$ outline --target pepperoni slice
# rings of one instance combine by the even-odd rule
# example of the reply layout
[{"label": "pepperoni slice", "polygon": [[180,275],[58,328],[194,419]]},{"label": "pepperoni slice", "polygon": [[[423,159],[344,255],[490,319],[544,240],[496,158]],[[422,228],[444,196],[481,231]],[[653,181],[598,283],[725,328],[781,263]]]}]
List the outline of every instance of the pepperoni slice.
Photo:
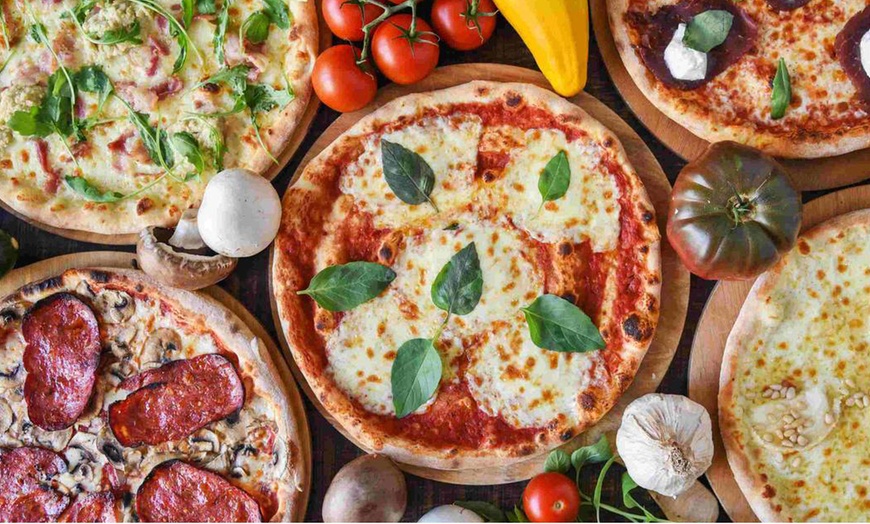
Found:
[{"label": "pepperoni slice", "polygon": [[24,367],[28,373],[24,386],[24,394],[31,422],[43,429],[51,431],[64,429],[72,425],[84,411],[92,393],[101,351],[98,323],[93,311],[81,300],[69,293],[59,293],[38,301],[23,317],[22,331],[26,345],[23,358]]},{"label": "pepperoni slice", "polygon": [[79,495],[61,516],[60,522],[76,522],[85,523],[89,522],[112,523],[117,522],[117,516],[115,510],[115,498],[113,494],[109,492],[98,492],[94,493],[84,493]]},{"label": "pepperoni slice", "polygon": [[867,7],[848,21],[836,38],[835,44],[836,54],[844,70],[858,91],[859,98],[865,102],[870,102],[870,79],[863,67],[860,54],[860,43],[863,37],[870,29],[870,7]]},{"label": "pepperoni slice", "polygon": [[35,447],[23,447],[14,449],[0,448],[0,522],[54,522],[69,504],[69,497],[51,488],[51,478],[67,470],[66,463],[60,455],[47,449]]},{"label": "pepperoni slice", "polygon": [[160,464],[151,471],[139,488],[136,497],[136,511],[140,521],[147,522],[257,522],[261,521],[260,509],[254,499],[244,491],[234,486],[221,476],[180,461],[172,460]]},{"label": "pepperoni slice", "polygon": [[[756,23],[744,10],[728,0],[687,0],[677,4],[664,6],[654,13],[638,11],[631,11],[626,14],[626,21],[642,36],[638,48],[641,58],[649,70],[666,86],[684,90],[696,89],[704,85],[736,63],[750,50],[755,46],[758,32]],[[664,59],[664,53],[680,23],[688,23],[692,18],[700,13],[709,10],[727,10],[734,16],[733,23],[725,42],[711,50],[707,55],[708,63],[707,73],[704,79],[695,81],[680,80],[673,77]]]},{"label": "pepperoni slice", "polygon": [[797,9],[807,4],[812,0],[766,0],[770,8],[777,11],[787,11]]},{"label": "pepperoni slice", "polygon": [[111,405],[109,409],[109,424],[117,439],[124,446],[154,445],[186,437],[209,423],[225,418],[241,408],[245,395],[243,383],[229,360],[219,354],[208,354],[185,360],[177,360],[127,379],[120,384],[121,388],[133,392],[124,399]]}]

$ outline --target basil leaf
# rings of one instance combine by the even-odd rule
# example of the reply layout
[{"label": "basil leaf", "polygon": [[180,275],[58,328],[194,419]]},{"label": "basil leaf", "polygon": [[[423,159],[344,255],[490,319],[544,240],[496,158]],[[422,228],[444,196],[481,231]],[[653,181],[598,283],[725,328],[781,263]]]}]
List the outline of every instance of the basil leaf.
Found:
[{"label": "basil leaf", "polygon": [[732,26],[734,16],[727,10],[709,10],[698,14],[692,18],[687,25],[683,39],[683,43],[689,48],[706,53],[723,43],[726,39]]},{"label": "basil leaf", "polygon": [[224,42],[229,22],[229,8],[232,4],[231,0],[225,0],[217,16],[217,25],[213,39],[213,43],[218,63],[222,65],[226,65]]},{"label": "basil leaf", "polygon": [[113,92],[113,85],[108,77],[100,66],[93,65],[84,67],[77,72],[74,77],[74,81],[78,90],[83,92],[96,93],[100,95],[98,106],[100,110]]},{"label": "basil leaf", "polygon": [[505,522],[505,513],[495,505],[491,503],[483,501],[455,501],[454,505],[470,510],[488,522]]},{"label": "basil leaf", "polygon": [[507,512],[507,515],[506,515],[508,522],[515,523],[526,523],[530,521],[525,514],[522,509],[515,505],[512,511]]},{"label": "basil leaf", "polygon": [[566,151],[559,151],[546,165],[539,178],[538,184],[538,188],[542,198],[542,205],[546,202],[558,199],[565,195],[569,187],[571,174]]},{"label": "basil leaf", "polygon": [[571,463],[575,469],[579,472],[582,467],[587,464],[596,464],[604,462],[611,458],[613,455],[609,442],[606,436],[603,434],[595,444],[579,448],[571,454]]},{"label": "basil leaf", "polygon": [[382,139],[381,146],[383,170],[385,179],[390,188],[399,199],[408,204],[415,205],[427,202],[437,210],[436,206],[429,197],[434,187],[435,180],[434,173],[426,161],[418,154],[398,144]]},{"label": "basil leaf", "polygon": [[436,306],[445,311],[459,315],[469,314],[478,304],[482,294],[483,279],[478,256],[474,241],[457,253],[445,264],[438,274],[431,287],[431,299]]},{"label": "basil leaf", "polygon": [[430,339],[413,339],[406,342],[399,348],[391,369],[391,380],[393,403],[397,418],[403,418],[416,410],[430,399],[440,383],[442,372],[442,362],[439,354]]},{"label": "basil leaf", "polygon": [[196,9],[198,13],[205,14],[214,14],[216,11],[216,5],[215,0],[196,0]]},{"label": "basil leaf", "polygon": [[196,139],[190,132],[179,132],[173,134],[171,139],[173,148],[193,165],[196,171],[196,174],[201,175],[204,170],[205,164],[204,156]]},{"label": "basil leaf", "polygon": [[242,31],[246,40],[254,44],[259,44],[265,41],[268,37],[271,20],[265,11],[261,10],[253,13],[246,19],[242,26]]},{"label": "basil leaf", "polygon": [[571,461],[569,455],[564,451],[560,449],[556,449],[549,454],[544,465],[544,470],[547,472],[556,472],[566,474],[569,470],[571,466]]},{"label": "basil leaf", "polygon": [[266,7],[265,11],[273,23],[283,29],[289,29],[291,22],[291,16],[286,3],[282,0],[263,0]]},{"label": "basil leaf", "polygon": [[92,185],[89,181],[82,177],[66,176],[64,180],[69,187],[88,201],[110,203],[119,201],[126,197],[124,194],[112,191],[102,191]]},{"label": "basil leaf", "polygon": [[11,116],[7,122],[7,126],[16,132],[23,136],[32,136],[45,137],[53,133],[53,127],[42,119],[39,106],[33,106],[27,111],[15,111]]},{"label": "basil leaf", "polygon": [[181,0],[182,14],[182,20],[185,27],[190,27],[193,19],[194,13],[194,0]]},{"label": "basil leaf", "polygon": [[776,74],[774,78],[771,103],[771,115],[772,119],[779,119],[783,117],[791,101],[792,95],[790,77],[785,59],[780,58],[778,65]]},{"label": "basil leaf", "polygon": [[528,307],[522,308],[527,322],[532,340],[538,347],[552,351],[565,352],[586,352],[605,348],[605,343],[596,327],[588,316],[574,304],[555,295],[546,294],[540,296]]},{"label": "basil leaf", "polygon": [[362,261],[357,261],[341,265],[330,266],[319,272],[310,282],[308,288],[296,293],[310,296],[322,307],[330,311],[346,311],[354,308],[376,297],[395,279],[396,275],[391,269],[380,264]]},{"label": "basil leaf", "polygon": [[637,483],[632,479],[628,472],[624,472],[621,479],[623,503],[627,508],[638,508],[642,507],[630,493],[632,490],[638,487]]}]

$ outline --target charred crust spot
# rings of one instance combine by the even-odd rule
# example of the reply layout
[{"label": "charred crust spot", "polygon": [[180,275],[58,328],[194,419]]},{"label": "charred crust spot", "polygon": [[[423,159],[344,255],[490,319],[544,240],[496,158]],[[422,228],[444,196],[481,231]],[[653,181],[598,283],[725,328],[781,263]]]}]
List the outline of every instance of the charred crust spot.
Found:
[{"label": "charred crust spot", "polygon": [[566,293],[561,295],[561,299],[562,298],[567,301],[573,303],[575,303],[576,298],[574,294],[572,293]]},{"label": "charred crust spot", "polygon": [[595,396],[588,392],[585,392],[580,395],[580,404],[582,408],[586,411],[591,411],[595,409],[596,405],[596,401]]},{"label": "charred crust spot", "polygon": [[798,248],[801,254],[806,255],[808,255],[811,251],[811,249],[809,245],[804,239],[800,239],[798,243]]},{"label": "charred crust spot", "polygon": [[219,85],[215,83],[207,82],[201,86],[201,89],[206,92],[214,94],[214,93],[218,93],[220,91],[220,87]]},{"label": "charred crust spot", "polygon": [[523,445],[525,446],[521,446],[518,450],[518,455],[523,456],[528,456],[532,455],[535,451],[534,447],[527,445]]},{"label": "charred crust spot", "polygon": [[648,211],[644,211],[641,216],[642,221],[646,223],[647,223],[651,222],[654,218],[654,214],[652,212]]},{"label": "charred crust spot", "polygon": [[612,137],[609,136],[605,139],[603,144],[605,148],[612,148],[614,145],[614,141]]},{"label": "charred crust spot", "polygon": [[237,334],[241,332],[241,328],[240,327],[237,323],[233,322],[229,324],[229,328],[231,334]]},{"label": "charred crust spot", "polygon": [[137,215],[141,215],[151,210],[154,206],[154,202],[148,197],[144,197],[138,201],[136,208]]},{"label": "charred crust spot", "polygon": [[25,286],[22,291],[25,295],[42,293],[49,290],[62,287],[63,282],[60,276],[56,276],[51,278]]},{"label": "charred crust spot", "polygon": [[570,255],[573,251],[573,245],[568,242],[563,242],[558,245],[558,253],[563,256]]},{"label": "charred crust spot", "polygon": [[776,495],[776,491],[771,485],[767,484],[766,483],[763,490],[762,497],[766,499],[770,499],[774,497]]},{"label": "charred crust spot", "polygon": [[566,442],[572,439],[574,435],[572,431],[570,429],[561,433],[559,437],[563,442]]},{"label": "charred crust spot", "polygon": [[640,247],[640,253],[643,254],[647,254],[649,251],[649,246],[648,246],[645,245]]},{"label": "charred crust spot", "polygon": [[482,175],[484,182],[489,183],[493,182],[497,179],[497,175],[493,172],[489,170],[486,170]]},{"label": "charred crust spot", "polygon": [[141,293],[144,291],[144,287],[142,284],[138,284],[135,286],[135,290],[140,293]]},{"label": "charred crust spot", "polygon": [[92,270],[89,274],[90,278],[94,281],[101,284],[105,284],[109,282],[110,276],[107,272],[96,270]]},{"label": "charred crust spot", "polygon": [[486,87],[479,87],[477,90],[477,94],[481,96],[484,96],[488,94],[490,90]]},{"label": "charred crust spot", "polygon": [[506,105],[511,108],[520,108],[524,101],[523,98],[519,93],[511,92],[506,95],[505,102]]},{"label": "charred crust spot", "polygon": [[378,256],[383,260],[387,261],[392,259],[393,255],[392,250],[390,246],[385,244],[381,246],[378,252]]},{"label": "charred crust spot", "polygon": [[448,450],[447,449],[446,455],[449,456],[454,456],[458,455],[459,451],[457,448],[452,448]]},{"label": "charred crust spot", "polygon": [[638,342],[648,339],[652,334],[652,328],[646,320],[642,319],[637,314],[633,314],[624,320],[623,325],[623,329],[626,335]]}]

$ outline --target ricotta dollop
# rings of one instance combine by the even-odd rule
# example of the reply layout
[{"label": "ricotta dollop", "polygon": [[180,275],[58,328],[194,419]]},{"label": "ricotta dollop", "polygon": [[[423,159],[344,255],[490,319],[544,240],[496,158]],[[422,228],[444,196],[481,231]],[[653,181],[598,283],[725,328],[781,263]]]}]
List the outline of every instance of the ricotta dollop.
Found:
[{"label": "ricotta dollop", "polygon": [[686,29],[686,24],[680,23],[677,28],[670,43],[666,48],[664,54],[664,60],[671,74],[675,79],[687,81],[694,81],[703,80],[706,76],[708,61],[707,54],[690,48],[684,44],[683,40]]}]

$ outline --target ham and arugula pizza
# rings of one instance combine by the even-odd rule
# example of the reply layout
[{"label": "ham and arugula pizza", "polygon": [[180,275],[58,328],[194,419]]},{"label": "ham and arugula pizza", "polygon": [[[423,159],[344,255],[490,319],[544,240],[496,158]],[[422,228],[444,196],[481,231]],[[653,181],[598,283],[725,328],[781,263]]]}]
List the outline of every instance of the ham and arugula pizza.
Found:
[{"label": "ham and arugula pizza", "polygon": [[398,98],[361,120],[312,161],[285,195],[283,220],[273,254],[272,285],[282,330],[294,359],[323,407],[360,443],[406,463],[454,469],[500,464],[541,452],[569,440],[601,418],[629,386],[650,343],[658,319],[660,286],[659,235],[651,202],[616,137],[578,107],[550,92],[531,85],[473,82],[455,88]]},{"label": "ham and arugula pizza", "polygon": [[869,343],[868,316],[870,292],[870,210],[863,210],[829,220],[800,237],[796,248],[756,281],[728,338],[721,373],[719,400],[719,419],[728,459],[735,477],[756,515],[763,521],[788,522],[864,522],[870,517],[870,454],[866,449],[870,436],[870,379],[867,372]]},{"label": "ham and arugula pizza", "polygon": [[0,199],[18,213],[50,226],[107,234],[130,234],[150,225],[174,226],[183,211],[198,205],[208,180],[221,168],[241,167],[264,173],[290,139],[310,97],[310,73],[316,53],[317,25],[314,2],[297,0],[65,0],[1,0],[0,8]]},{"label": "ham and arugula pizza", "polygon": [[300,482],[304,479],[298,422],[290,418],[287,392],[264,344],[237,318],[213,300],[192,293],[166,288],[131,270],[75,269],[44,281],[29,284],[0,302],[0,521],[108,522],[137,520],[151,522],[289,521],[303,502]]},{"label": "ham and arugula pizza", "polygon": [[861,0],[610,0],[606,1],[611,29],[619,52],[634,82],[659,110],[701,138],[710,141],[732,140],[753,146],[777,156],[807,158],[838,155],[870,146],[870,8]]}]

